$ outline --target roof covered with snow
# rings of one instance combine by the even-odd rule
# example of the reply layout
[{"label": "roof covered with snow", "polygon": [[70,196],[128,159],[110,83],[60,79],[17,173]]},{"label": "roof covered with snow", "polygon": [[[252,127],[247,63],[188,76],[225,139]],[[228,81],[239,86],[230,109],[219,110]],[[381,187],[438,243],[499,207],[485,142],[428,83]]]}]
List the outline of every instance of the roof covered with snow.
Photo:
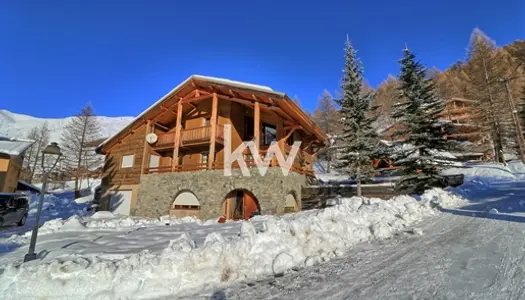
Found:
[{"label": "roof covered with snow", "polygon": [[[225,85],[234,88],[242,89],[257,92],[264,93],[282,98],[287,98],[286,93],[275,91],[271,88],[267,86],[260,85],[238,81],[228,79],[194,74],[189,77],[174,88],[154,103],[140,114],[125,127],[108,138],[97,147],[98,150],[110,141],[124,132],[145,116],[149,112],[157,107],[173,94],[176,93],[194,80],[220,85]],[[326,135],[318,126],[314,124],[322,133],[326,138]]]},{"label": "roof covered with snow", "polygon": [[21,154],[29,148],[34,142],[33,140],[19,139],[15,139],[4,137],[0,137],[0,154],[15,155],[19,155]]}]

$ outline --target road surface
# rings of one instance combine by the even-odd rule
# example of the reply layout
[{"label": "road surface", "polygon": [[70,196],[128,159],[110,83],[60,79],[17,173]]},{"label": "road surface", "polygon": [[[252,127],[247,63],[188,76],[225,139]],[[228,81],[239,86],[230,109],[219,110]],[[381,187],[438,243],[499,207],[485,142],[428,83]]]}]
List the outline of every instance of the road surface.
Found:
[{"label": "road surface", "polygon": [[[302,269],[285,275],[254,282],[239,283],[220,290],[205,290],[193,295],[191,299],[374,299],[485,299],[489,300],[510,299],[525,299],[525,182],[494,184],[484,190],[471,190],[469,199],[474,203],[460,209],[443,211],[440,215],[424,221],[419,227],[425,232],[422,236],[404,234],[389,240],[360,245],[349,251],[344,257],[319,265]],[[494,215],[487,212],[494,207],[500,212]]]}]

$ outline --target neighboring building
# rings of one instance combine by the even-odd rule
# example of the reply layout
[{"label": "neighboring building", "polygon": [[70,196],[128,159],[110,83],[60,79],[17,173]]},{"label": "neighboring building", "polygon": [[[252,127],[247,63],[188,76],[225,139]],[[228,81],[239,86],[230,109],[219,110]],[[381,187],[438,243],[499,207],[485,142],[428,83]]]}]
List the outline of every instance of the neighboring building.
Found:
[{"label": "neighboring building", "polygon": [[25,151],[35,142],[30,140],[22,140],[12,139],[4,137],[0,137],[0,193],[10,193],[16,191],[22,167]]},{"label": "neighboring building", "polygon": [[[246,219],[255,214],[280,214],[301,209],[301,187],[305,185],[308,177],[313,175],[312,169],[313,157],[327,142],[327,136],[286,94],[274,91],[268,87],[217,78],[193,75],[179,85],[138,116],[132,123],[105,141],[97,148],[97,152],[106,155],[102,185],[103,192],[100,207],[118,213],[154,217],[169,214],[181,217],[191,215],[206,219],[221,216],[231,219]],[[283,153],[288,153],[294,141],[301,141],[301,147],[289,176],[283,176],[276,160],[272,160],[265,176],[261,176],[254,166],[252,157],[248,152],[244,152],[245,161],[250,168],[250,177],[243,177],[240,169],[233,169],[232,177],[224,176],[225,125],[231,125],[231,152],[245,141],[256,141],[263,156],[272,141],[277,142]]]},{"label": "neighboring building", "polygon": [[487,138],[487,131],[473,124],[472,119],[472,104],[476,101],[460,98],[453,97],[445,102],[445,108],[442,114],[441,121],[451,122],[453,126],[453,133],[446,136],[459,141],[467,141],[472,143],[485,142]]},{"label": "neighboring building", "polygon": [[[454,97],[445,101],[445,108],[441,115],[440,121],[452,124],[452,133],[446,135],[446,139],[451,139],[463,143],[464,151],[461,153],[454,153],[458,158],[471,159],[478,159],[486,155],[490,148],[488,141],[488,132],[483,128],[473,124],[472,119],[472,106],[473,100]],[[382,130],[380,134],[384,140],[389,142],[399,140],[403,140],[407,136],[394,136],[395,131],[403,129],[403,122],[399,121]]]}]

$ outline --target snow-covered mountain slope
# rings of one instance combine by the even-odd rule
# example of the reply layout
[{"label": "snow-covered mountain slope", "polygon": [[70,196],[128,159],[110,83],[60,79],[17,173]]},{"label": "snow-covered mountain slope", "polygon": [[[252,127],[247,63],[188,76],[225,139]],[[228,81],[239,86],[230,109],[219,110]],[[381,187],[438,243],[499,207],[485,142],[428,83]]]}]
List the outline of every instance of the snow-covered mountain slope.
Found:
[{"label": "snow-covered mountain slope", "polygon": [[[41,126],[45,122],[47,121],[51,132],[50,142],[60,142],[60,137],[65,126],[70,121],[71,117],[63,118],[38,118],[27,115],[19,114],[4,110],[0,110],[0,136],[6,136],[16,138],[25,138],[32,128]],[[98,121],[101,129],[100,138],[105,138],[114,134],[132,121],[135,117],[111,117],[97,116]]]}]

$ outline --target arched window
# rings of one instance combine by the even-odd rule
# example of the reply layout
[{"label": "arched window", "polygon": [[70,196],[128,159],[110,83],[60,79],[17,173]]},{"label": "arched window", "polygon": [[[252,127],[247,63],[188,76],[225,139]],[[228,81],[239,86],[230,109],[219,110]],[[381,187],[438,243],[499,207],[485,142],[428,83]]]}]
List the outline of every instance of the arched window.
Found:
[{"label": "arched window", "polygon": [[175,199],[173,203],[173,209],[197,210],[201,209],[200,208],[200,204],[197,198],[193,193],[189,192],[181,192]]},{"label": "arched window", "polygon": [[285,198],[285,205],[284,212],[286,213],[299,211],[298,206],[295,196],[291,191]]}]

